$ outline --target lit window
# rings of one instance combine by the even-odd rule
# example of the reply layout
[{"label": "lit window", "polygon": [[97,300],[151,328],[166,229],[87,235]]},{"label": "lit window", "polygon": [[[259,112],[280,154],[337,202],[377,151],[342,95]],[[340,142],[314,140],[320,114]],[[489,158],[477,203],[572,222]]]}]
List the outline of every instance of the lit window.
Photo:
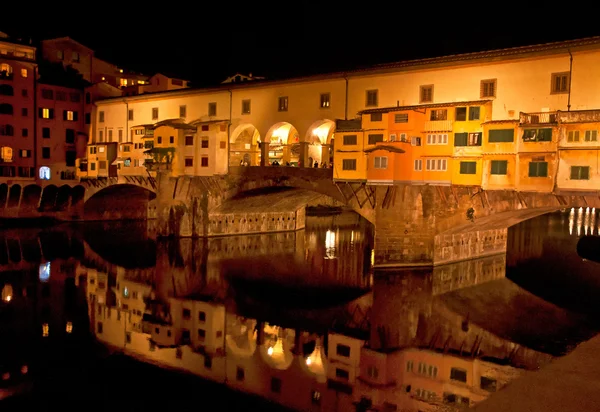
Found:
[{"label": "lit window", "polygon": [[48,323],[44,323],[42,326],[42,336],[44,337],[48,337],[49,333],[49,327]]},{"label": "lit window", "polygon": [[74,112],[72,111],[66,111],[66,120],[73,121],[74,119]]},{"label": "lit window", "polygon": [[66,325],[66,333],[72,333],[73,327],[73,325],[71,321],[68,321]]},{"label": "lit window", "polygon": [[46,119],[49,119],[50,117],[50,109],[46,108],[43,108],[42,111],[42,117]]},{"label": "lit window", "polygon": [[123,78],[121,78],[120,81],[120,86],[125,87],[123,86],[127,86],[127,79]]},{"label": "lit window", "polygon": [[107,80],[106,79],[104,76],[100,79],[103,81]]},{"label": "lit window", "polygon": [[13,152],[12,148],[7,146],[4,146],[0,148],[0,158],[5,162],[11,162],[13,159]]},{"label": "lit window", "polygon": [[39,280],[43,282],[47,282],[50,278],[51,272],[51,264],[50,262],[46,262],[39,265]]},{"label": "lit window", "polygon": [[39,170],[39,178],[43,180],[50,180],[51,173],[50,168],[46,166],[42,166]]},{"label": "lit window", "polygon": [[21,70],[21,75],[23,78],[27,78],[28,77],[28,73],[27,69],[23,68]]}]

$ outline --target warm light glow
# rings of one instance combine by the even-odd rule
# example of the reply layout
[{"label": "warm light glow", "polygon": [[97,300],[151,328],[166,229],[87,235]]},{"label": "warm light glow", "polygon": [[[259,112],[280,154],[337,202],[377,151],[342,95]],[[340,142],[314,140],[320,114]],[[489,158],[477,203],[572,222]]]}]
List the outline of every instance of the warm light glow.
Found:
[{"label": "warm light glow", "polygon": [[103,76],[101,80],[104,81],[107,79]]},{"label": "warm light glow", "polygon": [[269,347],[267,351],[268,355],[271,356],[273,355],[273,347]]},{"label": "warm light glow", "polygon": [[66,325],[66,333],[72,333],[73,327],[73,325],[71,321],[68,321]]},{"label": "warm light glow", "polygon": [[305,360],[306,364],[313,373],[324,373],[323,360],[324,355],[323,353],[323,349],[321,345],[320,340],[315,341],[315,347],[313,351]]},{"label": "warm light glow", "polygon": [[334,259],[336,256],[336,233],[330,230],[329,229],[326,233],[325,243],[326,253],[326,259]]},{"label": "warm light glow", "polygon": [[375,253],[374,248],[371,252],[371,266],[374,266],[375,260]]},{"label": "warm light glow", "polygon": [[48,337],[49,335],[49,327],[48,323],[44,323],[42,326],[42,336],[44,337]]},{"label": "warm light glow", "polygon": [[11,301],[13,296],[13,289],[11,285],[9,284],[5,284],[2,290],[2,300],[7,303]]},{"label": "warm light glow", "polygon": [[23,365],[21,368],[21,373],[23,374],[27,374],[28,372],[28,367],[27,365]]},{"label": "warm light glow", "polygon": [[332,126],[328,123],[325,123],[321,125],[320,126],[313,129],[312,134],[318,138],[321,144],[325,144],[327,142],[327,138],[330,132]]},{"label": "warm light glow", "polygon": [[7,380],[10,379],[10,374],[9,372],[5,372],[4,374],[3,372],[2,378],[3,380]]}]

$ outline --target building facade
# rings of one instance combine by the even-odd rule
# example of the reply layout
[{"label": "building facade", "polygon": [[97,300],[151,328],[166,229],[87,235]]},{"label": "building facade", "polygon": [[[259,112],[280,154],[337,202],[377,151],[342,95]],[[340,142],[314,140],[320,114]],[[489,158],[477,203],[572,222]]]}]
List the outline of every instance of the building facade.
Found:
[{"label": "building facade", "polygon": [[34,181],[36,164],[34,155],[35,149],[35,85],[37,73],[37,66],[35,58],[36,49],[32,46],[15,41],[0,32],[0,179],[7,181]]},{"label": "building facade", "polygon": [[[94,122],[106,129],[124,129],[127,136],[132,128],[175,119],[190,125],[200,122],[219,122],[226,126],[225,157],[219,152],[206,154],[183,147],[180,157],[190,164],[218,164],[218,168],[175,167],[173,174],[203,175],[207,172],[226,173],[230,166],[275,164],[308,167],[333,167],[334,179],[378,184],[401,183],[481,186],[485,188],[549,191],[557,187],[564,190],[591,188],[586,182],[596,178],[594,163],[596,135],[595,114],[600,105],[595,68],[600,61],[600,37],[565,42],[382,65],[367,70],[273,82],[250,82],[226,84],[213,89],[181,90],[100,101]],[[214,143],[220,148],[223,142],[219,137]],[[156,136],[151,144],[158,146]]]}]

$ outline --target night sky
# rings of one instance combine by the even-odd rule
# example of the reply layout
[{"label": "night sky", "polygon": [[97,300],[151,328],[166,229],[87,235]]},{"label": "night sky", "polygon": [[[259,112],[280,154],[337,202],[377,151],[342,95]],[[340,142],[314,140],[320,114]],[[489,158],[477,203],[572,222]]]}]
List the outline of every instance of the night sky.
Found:
[{"label": "night sky", "polygon": [[[151,74],[158,72],[190,80],[197,86],[216,84],[238,71],[274,79],[349,69],[380,63],[572,39],[600,35],[600,25],[594,19],[594,13],[562,9],[550,3],[538,3],[534,6],[527,3],[503,2],[448,2],[448,6],[439,6],[434,2],[400,3],[371,1],[359,3],[345,2],[344,6],[334,7],[325,2],[280,3],[278,7],[237,6],[235,2],[222,4],[226,8],[218,10],[207,3],[160,3],[87,3],[90,10],[56,15],[55,11],[38,9],[37,18],[22,18],[24,5],[4,4],[0,13],[0,30],[14,36],[36,39],[69,36],[95,50],[98,57],[132,70]],[[41,21],[42,12],[52,17]],[[495,11],[488,3],[499,9]]]}]

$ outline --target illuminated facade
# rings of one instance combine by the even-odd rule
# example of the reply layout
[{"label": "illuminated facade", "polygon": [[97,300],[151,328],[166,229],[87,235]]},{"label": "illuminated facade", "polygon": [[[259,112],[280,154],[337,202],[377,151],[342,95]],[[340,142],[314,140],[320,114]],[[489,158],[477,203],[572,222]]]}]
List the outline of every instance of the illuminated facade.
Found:
[{"label": "illuminated facade", "polygon": [[[274,164],[307,167],[333,167],[334,179],[383,184],[398,182],[475,186],[486,188],[549,191],[556,185],[559,189],[572,190],[588,187],[585,181],[597,179],[590,161],[595,152],[595,108],[600,107],[597,86],[591,79],[600,59],[600,37],[566,42],[389,64],[362,71],[310,77],[285,81],[228,83],[213,89],[181,90],[98,102],[98,110],[104,112],[104,128],[127,128],[176,119],[191,125],[195,121],[219,121],[228,126],[226,146],[228,165],[220,152],[205,155],[197,151],[189,161],[195,165],[208,155],[208,165],[219,165],[214,169],[180,168],[175,174],[203,175],[207,172],[226,173],[229,166]],[[574,117],[587,119],[575,127]],[[570,71],[573,64],[577,65],[578,71]]]},{"label": "illuminated facade", "polygon": [[36,49],[32,46],[13,41],[0,32],[0,180],[33,181],[35,177],[35,105],[35,82],[37,67],[35,60]]}]

